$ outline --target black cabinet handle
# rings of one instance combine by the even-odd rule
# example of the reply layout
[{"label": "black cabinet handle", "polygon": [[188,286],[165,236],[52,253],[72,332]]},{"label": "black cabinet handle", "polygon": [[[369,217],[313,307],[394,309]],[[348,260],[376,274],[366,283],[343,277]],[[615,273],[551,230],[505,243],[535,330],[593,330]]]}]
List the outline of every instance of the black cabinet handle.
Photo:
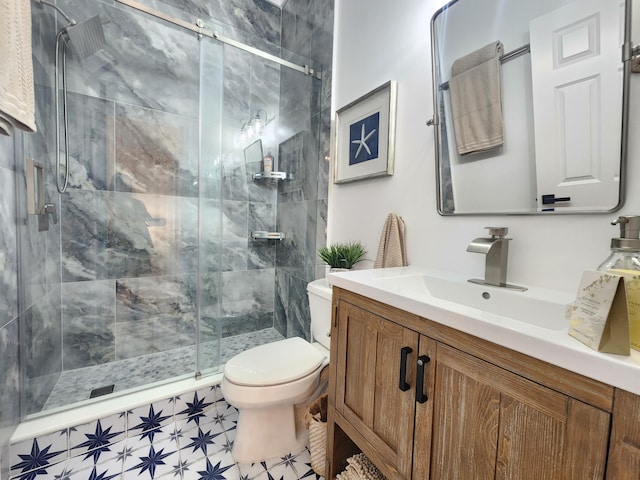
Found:
[{"label": "black cabinet handle", "polygon": [[424,375],[425,365],[430,362],[430,357],[425,355],[418,357],[417,369],[416,386],[416,401],[419,403],[425,403],[428,399],[427,395],[424,394]]},{"label": "black cabinet handle", "polygon": [[399,388],[402,392],[409,390],[410,386],[406,381],[407,358],[410,353],[412,353],[412,348],[407,346],[401,348],[400,370],[399,375]]}]

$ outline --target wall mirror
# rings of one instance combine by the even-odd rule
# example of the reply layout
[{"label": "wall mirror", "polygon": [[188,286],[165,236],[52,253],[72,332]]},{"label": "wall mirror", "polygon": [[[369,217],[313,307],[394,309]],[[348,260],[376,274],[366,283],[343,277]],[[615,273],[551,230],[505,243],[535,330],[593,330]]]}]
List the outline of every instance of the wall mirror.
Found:
[{"label": "wall mirror", "polygon": [[438,212],[443,215],[466,214],[505,214],[611,212],[622,206],[624,194],[624,169],[626,150],[626,126],[631,48],[630,39],[630,0],[538,0],[531,2],[500,0],[454,0],[435,13],[431,22],[434,97],[434,117],[428,122],[435,130],[438,203]]}]

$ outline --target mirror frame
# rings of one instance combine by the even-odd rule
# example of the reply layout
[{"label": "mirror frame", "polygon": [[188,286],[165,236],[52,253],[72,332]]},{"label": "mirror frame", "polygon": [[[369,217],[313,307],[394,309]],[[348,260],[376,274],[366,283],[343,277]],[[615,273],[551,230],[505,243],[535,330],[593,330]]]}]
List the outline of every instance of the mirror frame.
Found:
[{"label": "mirror frame", "polygon": [[619,195],[617,205],[608,210],[570,210],[544,211],[500,212],[444,212],[443,205],[441,172],[442,168],[441,157],[440,110],[442,106],[438,96],[440,80],[438,73],[438,63],[436,47],[437,43],[435,28],[436,18],[460,0],[451,0],[433,14],[430,24],[431,34],[431,55],[432,77],[433,117],[427,120],[426,124],[434,129],[434,145],[436,177],[437,210],[439,215],[444,216],[501,216],[524,215],[572,215],[595,214],[608,214],[620,210],[624,204],[626,192],[626,176],[628,131],[629,99],[631,64],[633,46],[631,39],[631,0],[624,0],[624,42],[622,46],[623,79],[622,104]]}]

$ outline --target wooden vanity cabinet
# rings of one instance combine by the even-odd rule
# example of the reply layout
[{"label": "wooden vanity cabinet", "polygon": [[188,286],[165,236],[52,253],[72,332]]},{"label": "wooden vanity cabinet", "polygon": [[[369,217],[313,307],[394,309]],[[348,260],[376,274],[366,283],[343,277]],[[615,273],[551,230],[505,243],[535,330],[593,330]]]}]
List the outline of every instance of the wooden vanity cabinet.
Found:
[{"label": "wooden vanity cabinet", "polygon": [[[536,360],[341,289],[334,288],[334,313],[332,333],[328,423],[328,478],[334,478],[345,466],[347,457],[358,451],[364,452],[389,479],[441,480],[446,479],[592,479],[605,478],[613,393],[611,387]],[[553,379],[560,386],[552,388]]]}]

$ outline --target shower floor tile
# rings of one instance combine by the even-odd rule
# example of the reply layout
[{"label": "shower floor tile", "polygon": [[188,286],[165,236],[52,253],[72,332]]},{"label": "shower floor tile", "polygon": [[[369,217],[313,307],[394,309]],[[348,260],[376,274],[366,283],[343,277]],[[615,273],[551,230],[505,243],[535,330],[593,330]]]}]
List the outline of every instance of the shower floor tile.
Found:
[{"label": "shower floor tile", "polygon": [[[88,399],[91,390],[113,384],[115,393],[195,372],[195,347],[191,346],[112,362],[105,364],[66,371],[62,372],[43,409],[46,410],[61,407]],[[222,364],[235,355],[251,347],[279,340],[284,338],[277,330],[271,328],[221,339],[220,362]],[[201,365],[218,365],[218,350],[215,341],[201,345]]]}]

